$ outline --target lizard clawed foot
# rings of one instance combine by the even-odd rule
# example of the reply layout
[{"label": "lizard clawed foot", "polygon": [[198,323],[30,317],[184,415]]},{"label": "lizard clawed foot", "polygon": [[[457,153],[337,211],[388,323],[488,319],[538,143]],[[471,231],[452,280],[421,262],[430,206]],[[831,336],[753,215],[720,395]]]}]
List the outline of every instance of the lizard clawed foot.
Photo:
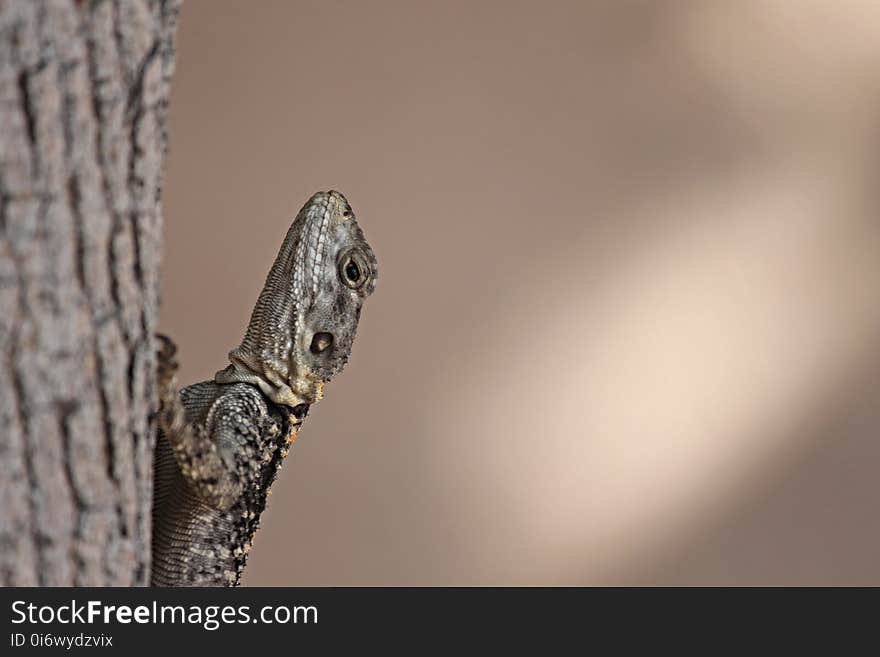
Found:
[{"label": "lizard clawed foot", "polygon": [[172,396],[176,394],[176,376],[178,368],[178,363],[175,358],[177,348],[173,341],[167,336],[163,334],[156,334],[156,338],[159,344],[157,351],[157,382],[159,390],[160,399],[165,398],[170,388]]},{"label": "lizard clawed foot", "polygon": [[175,357],[177,350],[175,343],[166,335],[157,333],[155,336],[158,343],[157,354],[157,387],[159,406],[159,425],[166,435],[170,432],[180,430],[185,423],[184,411],[180,401],[176,377],[179,365]]}]

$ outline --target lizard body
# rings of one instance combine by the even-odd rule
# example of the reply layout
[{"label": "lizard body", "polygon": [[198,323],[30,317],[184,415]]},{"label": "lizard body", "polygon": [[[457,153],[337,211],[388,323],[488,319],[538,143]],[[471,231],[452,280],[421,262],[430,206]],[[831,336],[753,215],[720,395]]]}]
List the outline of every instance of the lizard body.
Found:
[{"label": "lizard body", "polygon": [[348,359],[364,299],[374,290],[377,273],[376,260],[357,223],[350,206],[342,195],[333,191],[315,194],[298,213],[287,234],[254,309],[241,345],[229,353],[230,364],[211,380],[187,386],[178,393],[175,382],[174,344],[161,336],[158,374],[160,394],[159,433],[154,463],[153,554],[151,585],[238,586],[271,486],[311,405],[322,398],[324,384],[341,371]]}]

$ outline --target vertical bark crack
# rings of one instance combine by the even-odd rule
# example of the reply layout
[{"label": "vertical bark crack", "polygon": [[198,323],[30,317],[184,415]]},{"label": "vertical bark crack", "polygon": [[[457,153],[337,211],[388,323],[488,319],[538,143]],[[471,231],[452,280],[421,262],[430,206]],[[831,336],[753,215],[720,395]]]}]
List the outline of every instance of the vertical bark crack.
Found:
[{"label": "vertical bark crack", "polygon": [[[28,86],[28,71],[22,71],[18,77],[18,85],[22,100],[22,111],[25,121],[27,137],[32,146],[36,147],[36,135],[35,120],[30,107],[30,92]],[[37,168],[35,160],[33,168]]]},{"label": "vertical bark crack", "polygon": [[[12,375],[11,380],[15,407],[18,417],[18,422],[23,434],[23,444],[22,457],[27,477],[27,497],[31,522],[31,533],[30,538],[33,552],[36,557],[36,575],[35,579],[38,586],[44,586],[47,567],[45,556],[41,548],[44,541],[41,539],[36,521],[38,510],[36,503],[36,497],[39,493],[37,479],[34,466],[34,456],[32,452],[32,442],[28,419],[28,413],[25,407],[26,396],[23,382],[16,363],[15,345],[9,355],[7,368]],[[12,344],[17,345],[17,331],[13,337]]]},{"label": "vertical bark crack", "polygon": [[87,499],[77,484],[74,469],[74,464],[77,457],[72,448],[73,438],[74,433],[70,425],[70,417],[77,410],[78,404],[74,401],[59,401],[56,410],[61,438],[65,480],[71,497],[75,503],[75,511],[76,517],[72,529],[72,536],[68,547],[70,560],[74,567],[74,586],[83,586],[81,575],[86,569],[86,564],[81,552],[81,543],[83,542],[84,516],[88,504]]}]

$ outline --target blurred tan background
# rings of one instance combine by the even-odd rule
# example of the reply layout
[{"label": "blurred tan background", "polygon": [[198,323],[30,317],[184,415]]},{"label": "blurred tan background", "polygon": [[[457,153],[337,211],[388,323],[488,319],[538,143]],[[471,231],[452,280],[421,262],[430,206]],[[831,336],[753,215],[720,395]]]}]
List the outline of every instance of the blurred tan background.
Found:
[{"label": "blurred tan background", "polygon": [[874,2],[421,2],[188,2],[183,11],[171,115],[171,147],[165,187],[166,235],[162,324],[180,343],[184,382],[211,377],[238,341],[283,235],[298,209],[313,191],[335,188],[346,193],[381,263],[378,289],[365,307],[352,361],[314,410],[275,489],[244,580],[251,585],[570,584],[880,584],[880,483],[880,193],[880,10]]}]

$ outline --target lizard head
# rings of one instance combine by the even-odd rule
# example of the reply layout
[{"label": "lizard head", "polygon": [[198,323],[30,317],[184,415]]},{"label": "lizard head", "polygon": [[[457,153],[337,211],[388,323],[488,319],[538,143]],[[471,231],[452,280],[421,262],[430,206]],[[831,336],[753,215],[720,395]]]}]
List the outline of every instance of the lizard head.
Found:
[{"label": "lizard head", "polygon": [[303,415],[309,406],[321,398],[323,385],[341,371],[349,358],[363,302],[373,291],[377,276],[376,258],[357,223],[350,205],[341,193],[331,191],[317,193],[303,206],[290,228],[255,306],[243,343],[229,354],[231,364],[214,377],[218,383],[247,382],[258,386],[275,403],[290,407]]}]

